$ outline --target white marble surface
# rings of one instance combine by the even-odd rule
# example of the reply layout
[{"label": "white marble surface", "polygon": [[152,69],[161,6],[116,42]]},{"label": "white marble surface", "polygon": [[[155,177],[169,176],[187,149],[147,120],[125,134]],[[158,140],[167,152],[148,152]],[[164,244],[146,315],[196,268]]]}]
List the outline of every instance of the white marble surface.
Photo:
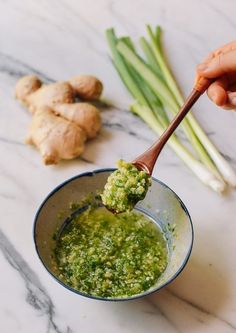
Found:
[{"label": "white marble surface", "polygon": [[[0,210],[1,214],[0,227],[0,333],[30,332],[39,333],[91,332],[104,333],[184,332],[225,333],[236,332],[236,241],[236,193],[231,192],[225,197],[220,197],[202,185],[168,149],[164,150],[154,174],[175,190],[187,205],[193,218],[195,231],[195,241],[192,256],[186,268],[176,281],[160,292],[139,301],[120,303],[104,303],[80,297],[64,289],[52,279],[42,266],[35,252],[32,236],[32,223],[36,209],[49,191],[62,181],[81,172],[97,168],[114,166],[115,161],[121,157],[129,160],[144,149],[154,140],[155,136],[148,128],[126,110],[130,100],[110,62],[103,30],[113,25],[119,33],[129,34],[136,38],[143,33],[145,23],[161,24],[165,30],[165,43],[171,65],[186,95],[193,82],[194,67],[208,51],[235,38],[235,22],[236,4],[234,0],[177,1],[173,0],[97,0],[43,0],[39,1],[27,0],[0,0],[0,7]],[[63,80],[78,73],[91,73],[101,78],[105,85],[104,96],[118,107],[103,112],[104,127],[98,139],[88,144],[82,159],[64,163],[54,167],[44,167],[37,151],[23,144],[30,116],[13,98],[14,84],[19,77],[28,73],[37,73],[46,81]],[[236,167],[236,114],[219,110],[204,96],[195,108],[195,113],[212,139]]]}]

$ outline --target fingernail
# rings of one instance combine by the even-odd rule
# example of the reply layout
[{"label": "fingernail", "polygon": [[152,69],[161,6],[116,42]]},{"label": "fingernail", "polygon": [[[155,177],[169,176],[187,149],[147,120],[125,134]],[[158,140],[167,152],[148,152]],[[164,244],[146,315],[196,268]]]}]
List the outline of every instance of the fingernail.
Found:
[{"label": "fingernail", "polygon": [[202,72],[206,71],[209,67],[207,64],[201,64],[197,66],[197,70],[198,70]]},{"label": "fingernail", "polygon": [[213,102],[217,104],[218,99],[218,95],[219,94],[213,93],[210,97]]},{"label": "fingernail", "polygon": [[236,96],[230,96],[229,94],[228,98],[229,96],[229,100],[230,104],[234,105],[235,107],[236,105]]}]

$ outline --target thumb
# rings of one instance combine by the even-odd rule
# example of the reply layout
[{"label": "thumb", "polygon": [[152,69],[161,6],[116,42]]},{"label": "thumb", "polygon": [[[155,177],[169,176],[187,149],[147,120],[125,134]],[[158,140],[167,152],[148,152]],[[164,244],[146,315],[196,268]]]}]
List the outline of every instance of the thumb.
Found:
[{"label": "thumb", "polygon": [[216,78],[222,76],[223,74],[236,71],[236,49],[234,50],[229,51],[226,53],[221,53],[213,58],[209,61],[201,64],[197,66],[197,73],[201,76],[208,78]]}]

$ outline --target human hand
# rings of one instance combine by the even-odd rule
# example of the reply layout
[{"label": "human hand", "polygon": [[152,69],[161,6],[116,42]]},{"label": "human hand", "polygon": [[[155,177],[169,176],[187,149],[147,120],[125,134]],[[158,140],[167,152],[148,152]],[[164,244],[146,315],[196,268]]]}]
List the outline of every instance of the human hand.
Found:
[{"label": "human hand", "polygon": [[202,63],[197,66],[197,77],[201,76],[207,78],[211,78],[216,79],[209,87],[207,91],[208,97],[217,105],[227,110],[232,109],[236,110],[236,40],[217,49],[209,54],[206,59],[204,59]]}]

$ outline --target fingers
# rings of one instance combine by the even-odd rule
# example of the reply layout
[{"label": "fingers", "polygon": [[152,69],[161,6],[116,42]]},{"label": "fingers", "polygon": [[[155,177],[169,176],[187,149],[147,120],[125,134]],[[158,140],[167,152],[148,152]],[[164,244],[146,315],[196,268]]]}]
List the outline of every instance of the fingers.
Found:
[{"label": "fingers", "polygon": [[236,92],[228,92],[228,106],[232,109],[236,109]]},{"label": "fingers", "polygon": [[222,53],[226,53],[228,52],[236,49],[236,41],[231,41],[233,42],[230,42],[226,44],[221,47],[220,47],[209,53],[207,57],[202,61],[202,63],[206,63],[210,61],[212,59]]},{"label": "fingers", "polygon": [[216,81],[211,84],[207,91],[208,97],[217,105],[222,107],[223,106],[227,103],[228,98],[226,90],[227,88],[227,82],[225,78],[223,78]]},{"label": "fingers", "polygon": [[220,53],[216,56],[201,64],[197,66],[197,71],[198,75],[208,78],[216,78],[228,73],[235,71],[236,73],[236,48],[225,53]]},{"label": "fingers", "polygon": [[207,63],[215,57],[215,56],[214,52],[210,52],[212,53],[209,53],[207,57],[203,59],[202,63]]},{"label": "fingers", "polygon": [[236,109],[236,41],[233,41],[217,49],[209,54],[200,65],[197,66],[197,70],[196,81],[200,76],[213,79],[218,78],[215,82],[212,83],[208,89],[207,93],[209,97],[214,103],[222,108],[227,109]]},{"label": "fingers", "polygon": [[236,41],[232,41],[226,44],[221,47],[217,48],[216,50],[212,52],[214,55],[215,56],[219,55],[221,53],[225,53],[233,50],[236,49]]},{"label": "fingers", "polygon": [[209,88],[207,92],[208,96],[216,105],[221,107],[222,109],[229,110],[236,110],[236,92],[229,92],[231,91],[226,92],[223,88],[219,86],[215,86],[214,88],[212,87]]},{"label": "fingers", "polygon": [[228,110],[231,109],[236,109],[236,77],[235,73],[230,73],[232,74],[225,75],[223,76],[219,79],[213,82],[208,89],[207,93],[209,98],[217,105],[224,109]]}]

